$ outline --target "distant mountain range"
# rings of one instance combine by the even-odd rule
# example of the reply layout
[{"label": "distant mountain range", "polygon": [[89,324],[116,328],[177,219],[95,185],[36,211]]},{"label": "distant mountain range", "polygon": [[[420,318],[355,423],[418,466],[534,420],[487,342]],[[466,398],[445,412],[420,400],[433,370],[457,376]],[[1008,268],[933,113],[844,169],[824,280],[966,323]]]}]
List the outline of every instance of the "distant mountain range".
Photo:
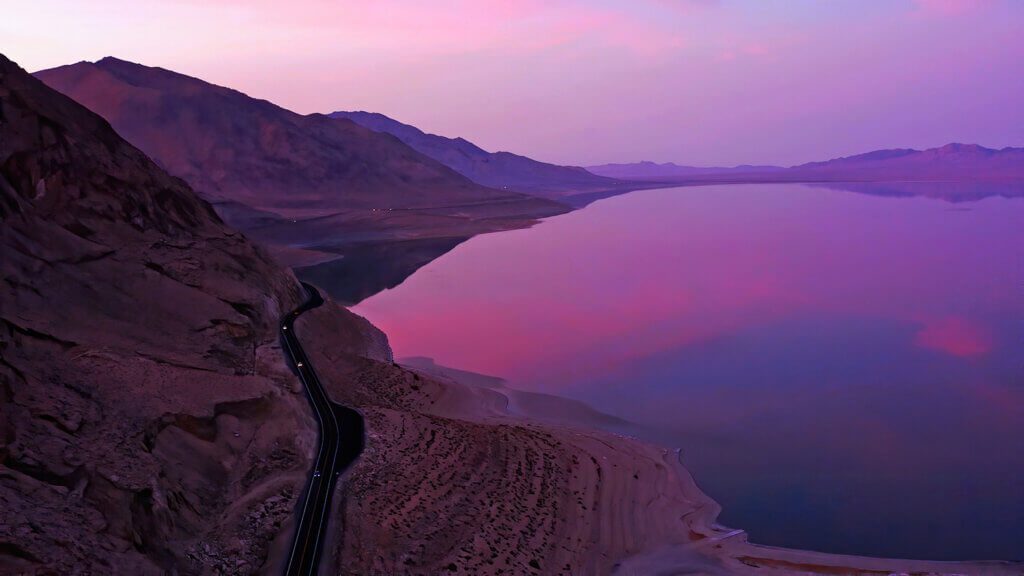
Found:
[{"label": "distant mountain range", "polygon": [[[416,268],[474,234],[527,226],[538,218],[561,213],[603,197],[638,189],[680,184],[744,182],[809,182],[832,183],[887,183],[884,188],[870,187],[870,193],[932,196],[959,201],[992,195],[1021,196],[1024,179],[1024,148],[994,150],[975,145],[954,144],[922,151],[905,149],[885,150],[786,168],[774,166],[701,167],[648,163],[595,165],[588,169],[550,164],[507,152],[489,152],[466,140],[433,135],[380,114],[364,112],[301,115],[243,93],[171,71],[108,57],[37,72],[34,76],[105,118],[120,135],[212,203],[223,220],[271,248],[276,258],[310,277],[352,278],[358,272],[373,281],[344,294],[340,286],[331,293],[347,302],[400,281]],[[977,186],[907,187],[906,182],[1000,182],[999,190]],[[378,274],[367,274],[365,260],[386,253],[390,266]]]},{"label": "distant mountain range", "polygon": [[951,143],[941,147],[923,150],[905,149],[880,150],[831,160],[804,164],[791,168],[788,172],[831,179],[877,180],[964,181],[999,181],[1024,179],[1024,148],[1014,148],[992,149],[974,144]]},{"label": "distant mountain range", "polygon": [[[230,223],[248,229],[305,218],[330,216],[348,223],[349,240],[386,236],[447,233],[436,228],[460,225],[469,233],[512,226],[499,219],[525,219],[565,212],[565,206],[508,190],[499,190],[478,184],[441,163],[414,150],[396,138],[366,128],[354,122],[318,114],[304,116],[242,93],[174,72],[108,57],[94,63],[84,62],[37,72],[36,77],[104,117],[120,134],[209,200]],[[399,209],[402,216],[388,213]]]},{"label": "distant mountain range", "polygon": [[766,182],[801,181],[849,181],[860,182],[901,181],[966,182],[988,181],[997,182],[1024,180],[1024,148],[989,149],[978,145],[953,143],[941,147],[924,150],[904,149],[881,150],[819,162],[813,162],[791,167],[762,166],[711,167],[705,168],[646,162],[628,164],[609,164],[587,167],[590,171],[600,175],[633,180],[679,182],[720,181]]},{"label": "distant mountain range", "polygon": [[501,189],[513,190],[555,199],[575,194],[628,189],[637,187],[608,175],[598,175],[580,167],[563,166],[537,161],[527,157],[507,152],[489,152],[462,138],[452,138],[426,133],[416,127],[402,123],[382,114],[359,111],[338,111],[328,115],[334,118],[346,118],[372,130],[391,134],[421,153],[451,168],[477,183]]},{"label": "distant mountain range", "polygon": [[763,173],[785,170],[785,168],[774,166],[759,166],[743,165],[732,167],[701,167],[681,165],[673,163],[657,163],[649,161],[643,161],[636,163],[613,163],[585,167],[592,173],[607,177],[632,180],[670,180],[680,178],[694,178],[711,174],[730,174]]}]

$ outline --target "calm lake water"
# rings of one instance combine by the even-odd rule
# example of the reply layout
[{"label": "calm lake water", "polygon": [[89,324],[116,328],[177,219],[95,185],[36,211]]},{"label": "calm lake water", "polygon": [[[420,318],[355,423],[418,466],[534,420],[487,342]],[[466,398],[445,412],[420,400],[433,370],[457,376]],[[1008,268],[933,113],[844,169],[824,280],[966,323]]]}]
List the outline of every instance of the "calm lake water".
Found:
[{"label": "calm lake water", "polygon": [[1024,199],[995,197],[956,203],[921,197],[890,197],[788,184],[711,186],[644,191],[607,199],[529,229],[475,237],[419,270],[398,287],[373,296],[355,308],[388,333],[397,356],[429,356],[441,364],[506,378],[511,386],[571,397],[638,424],[642,436],[683,449],[683,459],[703,489],[723,505],[722,524],[746,529],[757,543],[861,554],[940,559],[1024,559]]}]

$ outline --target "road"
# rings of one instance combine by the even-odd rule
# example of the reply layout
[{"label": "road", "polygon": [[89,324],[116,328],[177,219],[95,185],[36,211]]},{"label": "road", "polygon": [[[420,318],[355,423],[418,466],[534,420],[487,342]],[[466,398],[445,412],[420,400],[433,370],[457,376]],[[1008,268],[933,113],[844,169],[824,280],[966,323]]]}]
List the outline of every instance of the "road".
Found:
[{"label": "road", "polygon": [[331,498],[337,477],[363,451],[363,417],[353,410],[332,402],[324,390],[295,333],[294,322],[302,314],[323,304],[323,300],[318,290],[309,284],[303,283],[309,297],[302,305],[282,318],[280,328],[284,352],[303,384],[319,424],[319,447],[298,519],[295,539],[285,572],[287,576],[312,576],[317,575],[324,537],[330,511]]}]

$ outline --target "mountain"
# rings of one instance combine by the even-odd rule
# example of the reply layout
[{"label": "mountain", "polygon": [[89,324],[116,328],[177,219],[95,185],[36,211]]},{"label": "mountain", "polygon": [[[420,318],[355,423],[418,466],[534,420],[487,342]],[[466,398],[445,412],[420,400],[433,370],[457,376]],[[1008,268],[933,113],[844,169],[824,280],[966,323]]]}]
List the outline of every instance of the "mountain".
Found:
[{"label": "mountain", "polygon": [[[160,68],[149,67],[109,57],[94,63],[84,62],[37,72],[36,77],[107,119],[117,132],[213,203],[228,221],[248,231],[270,225],[289,228],[294,241],[292,248],[326,240],[335,246],[375,238],[469,234],[526,225],[532,218],[565,212],[566,206],[517,193],[484,187],[402,143],[399,139],[363,127],[351,121],[317,114],[303,116],[243,93]],[[331,217],[331,236],[302,234],[296,220]],[[288,236],[278,229],[265,235],[270,239]],[[295,250],[279,250],[285,260],[299,253]]]},{"label": "mountain", "polygon": [[789,167],[763,166],[709,167],[703,168],[646,162],[630,164],[610,164],[588,167],[590,171],[611,177],[672,182],[800,182],[827,181],[863,181],[1002,182],[1024,180],[1024,148],[989,149],[978,145],[953,143],[941,147],[924,150],[904,149],[879,150],[857,155]]},{"label": "mountain", "polygon": [[903,149],[882,150],[820,162],[813,162],[792,167],[786,172],[804,177],[819,177],[832,180],[844,179],[881,181],[893,180],[948,181],[999,181],[1024,179],[1024,148],[1014,148],[992,149],[973,144],[952,143],[941,147],[923,150]]},{"label": "mountain", "polygon": [[0,572],[14,574],[137,574],[196,573],[196,561],[208,566],[262,565],[303,487],[308,445],[316,439],[301,395],[282,394],[292,380],[275,348],[277,317],[300,301],[298,286],[291,274],[277,267],[266,253],[223,224],[209,204],[122,139],[100,118],[0,56],[0,276],[0,507]]},{"label": "mountain", "polygon": [[759,166],[743,165],[732,167],[699,167],[679,165],[670,162],[661,164],[648,161],[644,161],[636,163],[608,164],[589,166],[585,169],[595,174],[613,178],[636,180],[669,180],[683,178],[697,178],[701,176],[713,174],[735,174],[776,172],[784,168],[775,166]]},{"label": "mountain", "polygon": [[513,190],[556,199],[576,194],[631,189],[630,183],[597,175],[583,168],[554,165],[507,152],[489,152],[462,138],[450,138],[424,132],[416,127],[402,123],[382,114],[359,111],[337,111],[328,115],[333,118],[345,118],[372,130],[393,135],[411,147],[480,184],[497,188]]},{"label": "mountain", "polygon": [[[0,54],[0,326],[0,574],[230,574],[278,572],[291,535],[290,523],[304,487],[316,440],[313,417],[303,393],[284,362],[276,336],[279,318],[303,299],[296,278],[273,262],[267,252],[224,224],[208,203],[116,134],[107,121],[51,89]],[[335,352],[372,356],[387,340],[361,319],[335,306],[328,306],[337,330],[318,339]]]}]

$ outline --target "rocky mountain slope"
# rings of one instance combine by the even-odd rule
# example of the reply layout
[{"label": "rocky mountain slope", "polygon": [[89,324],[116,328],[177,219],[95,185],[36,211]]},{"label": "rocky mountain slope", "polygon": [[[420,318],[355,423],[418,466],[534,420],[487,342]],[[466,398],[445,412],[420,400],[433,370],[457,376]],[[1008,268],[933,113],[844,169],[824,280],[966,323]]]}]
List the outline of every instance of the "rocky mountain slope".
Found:
[{"label": "rocky mountain slope", "polygon": [[334,118],[343,118],[351,120],[374,131],[391,134],[419,152],[436,160],[478,183],[492,187],[519,191],[551,198],[559,198],[575,194],[624,189],[629,188],[630,183],[599,176],[579,167],[561,166],[537,161],[527,157],[507,152],[489,152],[462,138],[452,138],[426,133],[414,126],[402,123],[382,114],[359,111],[337,111],[328,115]]},{"label": "rocky mountain slope", "polygon": [[38,78],[107,119],[121,135],[212,202],[227,222],[247,231],[270,228],[261,238],[275,243],[287,237],[293,246],[305,247],[324,241],[323,234],[303,234],[308,225],[291,226],[308,218],[321,225],[328,218],[335,235],[327,239],[335,251],[340,244],[398,237],[428,237],[461,235],[525,225],[533,218],[563,212],[568,208],[550,201],[479,185],[394,138],[363,127],[351,121],[316,114],[303,116],[245,94],[160,68],[149,67],[108,57],[94,63],[83,62],[35,73]]},{"label": "rocky mountain slope", "polygon": [[302,489],[315,435],[306,402],[276,347],[277,318],[301,299],[294,277],[274,264],[266,253],[223,224],[208,204],[122,139],[102,119],[0,57],[0,304],[0,574],[248,574],[281,558],[274,550],[287,540],[293,505]]}]

